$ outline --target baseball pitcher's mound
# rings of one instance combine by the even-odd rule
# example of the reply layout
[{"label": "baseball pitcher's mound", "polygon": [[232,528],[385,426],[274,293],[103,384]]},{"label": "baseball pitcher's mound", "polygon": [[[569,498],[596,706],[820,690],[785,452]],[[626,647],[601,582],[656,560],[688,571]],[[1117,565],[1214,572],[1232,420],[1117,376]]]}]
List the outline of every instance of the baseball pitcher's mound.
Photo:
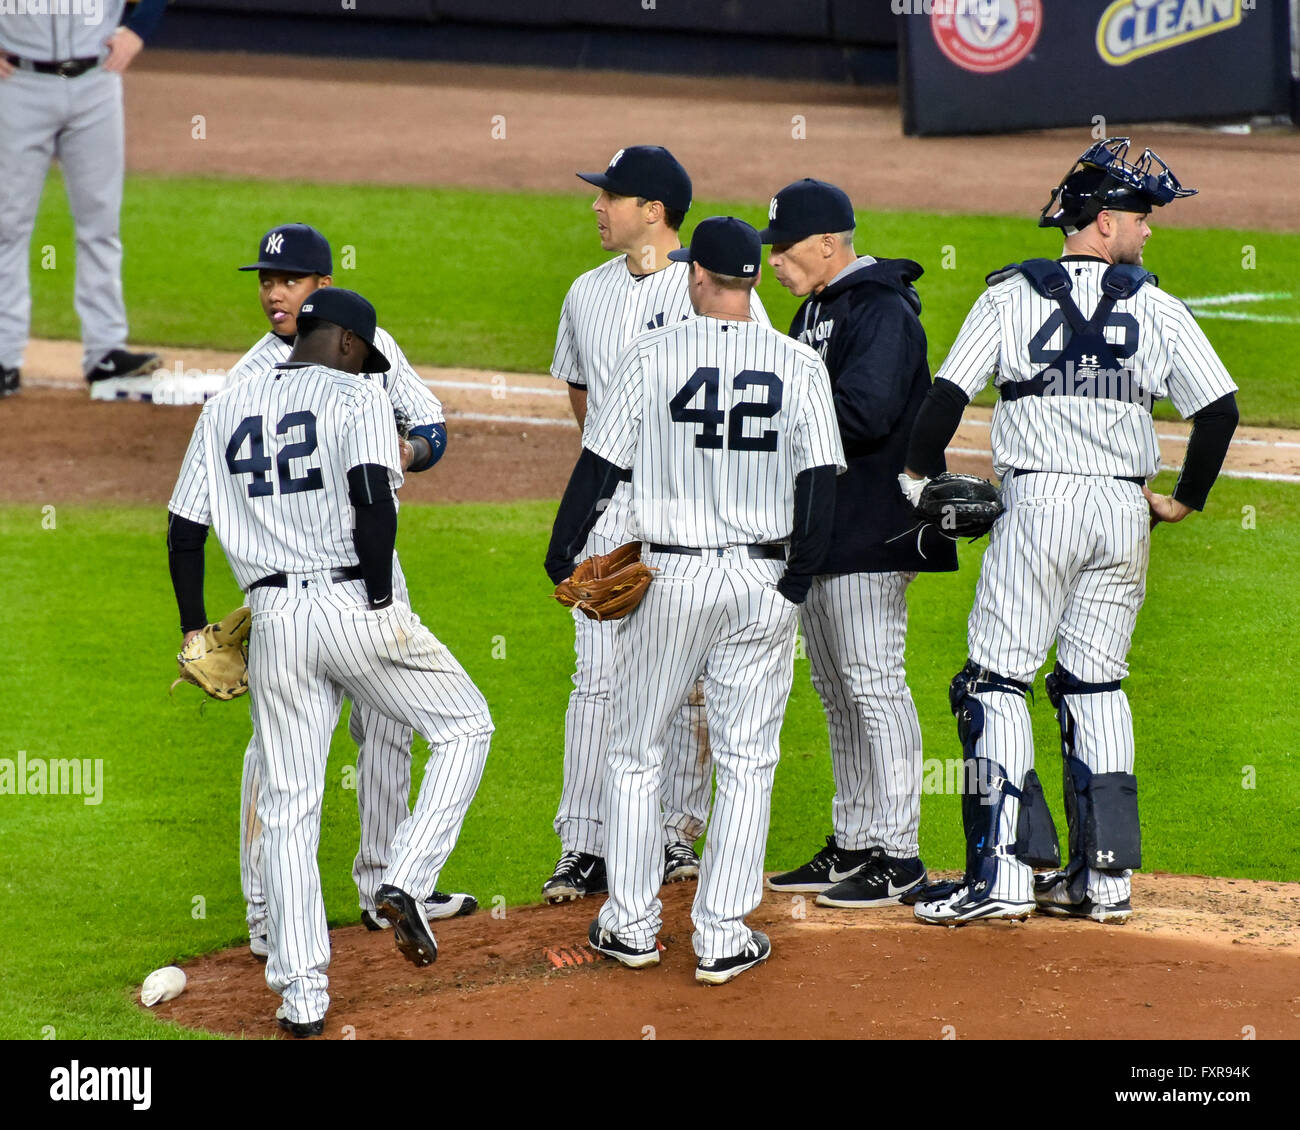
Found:
[{"label": "baseball pitcher's mound", "polygon": [[[399,956],[390,933],[369,933],[359,926],[335,929],[325,1039],[444,1038],[640,1039],[653,1038],[915,1038],[1226,1039],[1300,1038],[1300,884],[1182,877],[1155,873],[1134,879],[1134,917],[1123,927],[1036,917],[1023,924],[985,923],[952,929],[920,925],[907,907],[857,912],[826,910],[805,899],[769,893],[750,921],[773,939],[772,959],[723,987],[697,985],[689,915],[695,882],[666,887],[661,965],[635,973],[589,952],[586,930],[602,899],[592,898],[573,904],[480,910],[475,916],[433,924],[440,946],[437,964],[420,970]],[[263,968],[243,947],[201,958],[187,967],[188,991],[153,1010],[165,1021],[235,1036],[274,1037],[277,997],[266,988]]]}]

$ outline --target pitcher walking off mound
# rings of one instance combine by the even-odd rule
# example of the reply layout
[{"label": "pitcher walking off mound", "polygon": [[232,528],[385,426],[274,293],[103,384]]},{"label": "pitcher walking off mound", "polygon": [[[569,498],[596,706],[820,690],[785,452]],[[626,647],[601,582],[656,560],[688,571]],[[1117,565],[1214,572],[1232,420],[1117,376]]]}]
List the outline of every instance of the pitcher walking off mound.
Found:
[{"label": "pitcher walking off mound", "polygon": [[718,781],[693,914],[697,981],[721,984],[768,958],[771,942],[743,920],[758,904],[781,722],[791,685],[796,611],[825,550],[834,498],[834,477],[845,465],[825,368],[813,351],[750,318],[750,295],[759,275],[761,248],[756,230],[735,218],[713,218],[698,225],[689,250],[671,256],[690,263],[690,299],[699,317],[646,333],[633,342],[617,364],[610,395],[588,425],[580,458],[556,518],[547,568],[554,580],[567,576],[605,500],[630,470],[630,533],[643,542],[643,560],[659,572],[615,636],[611,677],[610,740],[602,802],[610,896],[588,932],[592,948],[633,968],[657,964],[662,872],[657,789],[668,723],[689,689],[701,677]]}]

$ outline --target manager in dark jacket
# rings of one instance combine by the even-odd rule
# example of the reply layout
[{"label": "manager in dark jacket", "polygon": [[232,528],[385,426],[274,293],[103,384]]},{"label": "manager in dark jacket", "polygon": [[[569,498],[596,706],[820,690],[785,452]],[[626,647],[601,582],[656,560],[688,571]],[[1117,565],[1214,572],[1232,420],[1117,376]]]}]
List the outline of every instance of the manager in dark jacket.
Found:
[{"label": "manager in dark jacket", "polygon": [[829,372],[849,470],[838,479],[831,548],[800,612],[814,683],[827,713],[836,793],[832,802],[833,837],[805,866],[767,880],[773,890],[816,893],[818,904],[842,907],[889,906],[927,879],[917,844],[922,756],[920,727],[904,669],[908,586],[917,573],[956,569],[955,545],[929,526],[919,533],[916,515],[896,487],[913,421],[931,382],[919,298],[912,284],[924,271],[908,259],[877,259],[854,252],[855,215],[847,194],[833,185],[807,178],[785,187],[772,200],[762,242],[772,244],[769,263],[779,281],[795,296],[807,296],[788,332],[820,353]]}]

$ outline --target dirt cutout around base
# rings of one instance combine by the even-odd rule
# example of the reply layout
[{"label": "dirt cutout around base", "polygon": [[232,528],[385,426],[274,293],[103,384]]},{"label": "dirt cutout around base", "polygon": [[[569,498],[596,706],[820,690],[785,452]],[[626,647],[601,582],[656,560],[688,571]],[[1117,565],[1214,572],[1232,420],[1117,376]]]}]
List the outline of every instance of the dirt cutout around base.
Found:
[{"label": "dirt cutout around base", "polygon": [[[855,912],[816,907],[813,897],[768,893],[749,922],[772,938],[773,955],[766,964],[719,988],[696,984],[689,915],[695,882],[665,887],[661,965],[633,972],[591,953],[586,932],[603,899],[594,897],[567,905],[511,908],[433,924],[440,948],[436,964],[419,970],[400,956],[389,933],[372,933],[359,926],[334,929],[326,1039],[707,1039],[711,1038],[1030,1039],[1296,1039],[1300,1033],[1300,884],[1182,877],[1154,873],[1134,877],[1135,915],[1124,927],[1034,916],[1024,924],[980,923],[952,930],[920,924],[908,906]],[[281,1037],[273,1016],[279,1000],[266,986],[263,967],[242,947],[191,962],[185,994],[152,1010],[164,1021],[239,1037]]]}]

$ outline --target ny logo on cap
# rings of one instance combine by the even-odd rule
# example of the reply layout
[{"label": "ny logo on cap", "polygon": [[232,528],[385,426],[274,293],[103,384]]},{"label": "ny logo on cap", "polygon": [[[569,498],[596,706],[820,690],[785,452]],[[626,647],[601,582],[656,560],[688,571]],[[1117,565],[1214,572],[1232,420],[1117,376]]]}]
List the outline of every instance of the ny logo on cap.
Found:
[{"label": "ny logo on cap", "polygon": [[274,232],[269,235],[265,250],[269,254],[281,254],[283,242],[284,237],[282,233]]},{"label": "ny logo on cap", "polygon": [[622,148],[616,152],[609,162],[609,167],[612,168],[616,166],[624,154],[625,150]]},{"label": "ny logo on cap", "polygon": [[775,221],[777,215],[778,201],[775,196],[770,200],[769,211],[769,222]]}]

